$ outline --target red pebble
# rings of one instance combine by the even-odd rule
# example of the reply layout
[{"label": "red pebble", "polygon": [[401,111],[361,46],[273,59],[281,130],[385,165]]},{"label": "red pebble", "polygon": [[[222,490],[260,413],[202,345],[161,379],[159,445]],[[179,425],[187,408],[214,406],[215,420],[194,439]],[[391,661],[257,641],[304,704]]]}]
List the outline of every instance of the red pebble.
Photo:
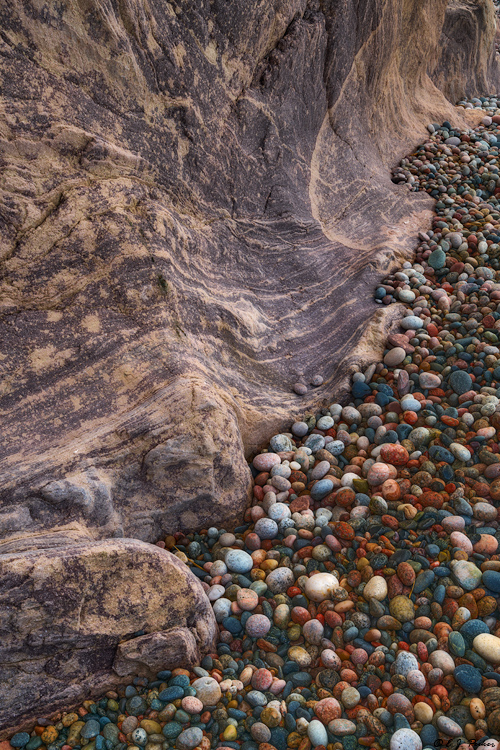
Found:
[{"label": "red pebble", "polygon": [[311,620],[311,616],[308,610],[303,607],[297,606],[291,610],[291,618],[294,623],[301,625],[303,625],[310,620]]},{"label": "red pebble", "polygon": [[252,532],[245,537],[245,544],[247,548],[254,551],[260,549],[261,545],[261,541],[258,535]]},{"label": "red pebble", "polygon": [[394,466],[402,466],[406,464],[409,459],[409,452],[401,445],[387,443],[381,446],[380,455],[383,461]]}]

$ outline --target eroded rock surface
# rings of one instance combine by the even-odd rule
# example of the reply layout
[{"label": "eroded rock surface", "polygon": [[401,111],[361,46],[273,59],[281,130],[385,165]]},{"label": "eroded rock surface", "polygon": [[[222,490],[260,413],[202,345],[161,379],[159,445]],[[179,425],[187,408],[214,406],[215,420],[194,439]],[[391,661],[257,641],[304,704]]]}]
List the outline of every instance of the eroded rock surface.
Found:
[{"label": "eroded rock surface", "polygon": [[198,579],[176,557],[165,550],[134,540],[95,542],[75,536],[76,529],[61,529],[60,534],[67,543],[56,547],[53,539],[36,539],[37,549],[29,549],[25,538],[19,540],[19,552],[0,553],[0,661],[2,668],[0,711],[0,729],[3,735],[40,715],[48,715],[56,709],[77,703],[92,693],[112,688],[129,675],[154,675],[161,666],[192,666],[213,648],[217,627],[211,606]]},{"label": "eroded rock surface", "polygon": [[[187,4],[160,0],[57,0],[15,0],[0,7],[0,190],[0,411],[2,418],[0,461],[0,533],[5,571],[0,590],[6,608],[23,591],[18,612],[7,608],[7,635],[0,654],[10,696],[1,706],[3,727],[22,723],[20,693],[31,694],[34,714],[54,705],[54,694],[67,706],[113,679],[111,669],[153,669],[166,630],[183,626],[159,606],[171,583],[164,574],[165,554],[136,542],[144,582],[158,593],[153,616],[146,598],[127,592],[126,604],[136,609],[129,630],[144,630],[143,640],[115,648],[129,626],[109,616],[109,635],[75,625],[81,594],[45,606],[31,582],[37,570],[46,569],[45,592],[59,581],[58,560],[75,576],[100,555],[113,572],[128,557],[131,543],[115,541],[114,536],[153,541],[168,532],[236,521],[248,501],[251,483],[246,457],[293,417],[338,393],[353,365],[376,359],[398,309],[376,310],[371,290],[390,268],[413,252],[415,234],[429,221],[431,200],[390,183],[389,167],[424,135],[428,121],[465,122],[442,93],[459,97],[478,82],[497,90],[498,69],[490,53],[495,24],[488,1],[406,0],[249,0],[243,3],[202,0]],[[325,382],[301,399],[292,393],[292,384],[319,374]],[[188,660],[196,649],[190,632],[170,633]],[[88,607],[101,607],[107,591],[92,587]],[[47,640],[36,635],[42,626],[50,632]]]},{"label": "eroded rock surface", "polygon": [[[230,524],[247,503],[250,477],[243,455],[258,447],[275,426],[322,400],[340,386],[353,362],[374,357],[373,344],[359,343],[375,310],[370,290],[389,266],[411,251],[415,230],[425,225],[429,201],[390,183],[387,167],[422,133],[425,122],[441,117],[460,118],[428,76],[432,73],[446,93],[459,65],[458,86],[495,80],[496,68],[490,57],[495,22],[488,2],[437,0],[321,0],[254,0],[245,4],[197,2],[193,5],[137,0],[101,3],[27,1],[5,5],[1,13],[2,139],[2,380],[1,525],[5,533],[81,521],[101,537],[127,535],[151,541],[164,532],[222,520]],[[325,384],[301,399],[291,392],[292,383],[319,373]],[[476,35],[468,36],[472,18],[479,18]],[[456,63],[457,44],[464,53]]]}]

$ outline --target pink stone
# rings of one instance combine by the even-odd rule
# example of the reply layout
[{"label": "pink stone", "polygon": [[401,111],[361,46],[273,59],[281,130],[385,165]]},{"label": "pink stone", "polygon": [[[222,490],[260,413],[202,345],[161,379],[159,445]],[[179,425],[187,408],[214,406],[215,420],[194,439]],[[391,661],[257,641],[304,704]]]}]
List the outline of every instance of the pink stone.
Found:
[{"label": "pink stone", "polygon": [[484,471],[484,476],[488,479],[497,479],[500,475],[500,462],[495,464],[488,465]]},{"label": "pink stone", "polygon": [[241,610],[247,611],[251,611],[255,609],[259,603],[258,594],[251,589],[241,588],[237,593],[237,603]]},{"label": "pink stone", "polygon": [[496,428],[492,426],[484,428],[480,428],[477,432],[477,435],[488,439],[494,437],[496,433]]},{"label": "pink stone", "polygon": [[245,544],[247,548],[254,551],[255,550],[260,549],[261,545],[261,541],[257,534],[252,532],[246,536],[245,540]]},{"label": "pink stone", "polygon": [[252,687],[257,690],[262,691],[266,691],[272,685],[273,681],[273,675],[269,670],[264,668],[260,668],[255,671],[252,676],[251,683]]},{"label": "pink stone", "polygon": [[269,691],[275,695],[279,694],[283,691],[286,686],[286,681],[282,679],[274,679],[273,683],[269,689]]},{"label": "pink stone", "polygon": [[[419,382],[421,387],[425,389],[430,389],[439,388],[441,385],[441,377],[435,373],[429,372],[422,372],[419,376]],[[423,354],[420,356],[424,356]]]},{"label": "pink stone", "polygon": [[368,472],[367,479],[368,483],[373,486],[381,485],[385,481],[388,479],[393,478],[393,467],[387,464],[380,462],[381,463],[376,463],[371,466]]},{"label": "pink stone", "polygon": [[406,676],[408,687],[418,693],[424,690],[426,684],[426,680],[424,674],[419,670],[410,670]]},{"label": "pink stone", "polygon": [[463,517],[459,516],[449,516],[444,518],[441,522],[443,528],[447,533],[462,531],[465,527],[465,521]]},{"label": "pink stone", "polygon": [[272,467],[281,463],[281,460],[277,454],[273,453],[264,453],[256,456],[253,460],[253,467],[259,471],[269,471]]},{"label": "pink stone", "polygon": [[333,720],[341,717],[341,708],[339,702],[333,697],[331,698],[325,698],[317,702],[314,707],[314,711],[319,720],[325,725]]},{"label": "pink stone", "polygon": [[340,658],[333,649],[325,649],[321,654],[321,661],[323,665],[327,668],[338,670],[341,666],[341,662]]},{"label": "pink stone", "polygon": [[253,506],[250,511],[251,519],[255,522],[260,519],[267,516],[264,510],[261,506]]},{"label": "pink stone", "polygon": [[489,534],[481,534],[480,539],[474,546],[474,551],[480,554],[487,555],[495,554],[498,548],[498,543],[497,539],[493,536]]},{"label": "pink stone", "polygon": [[192,715],[200,714],[203,710],[203,704],[201,700],[194,696],[187,696],[182,699],[181,704],[182,708],[188,713]]},{"label": "pink stone", "polygon": [[473,550],[473,546],[471,542],[468,537],[459,531],[453,531],[450,535],[450,541],[453,547],[457,547],[462,550],[468,554],[472,554]]},{"label": "pink stone", "polygon": [[367,661],[368,657],[368,653],[364,649],[360,648],[356,648],[351,654],[350,659],[354,665],[362,665]]},{"label": "pink stone", "polygon": [[340,552],[342,548],[342,546],[338,539],[332,535],[327,535],[324,541],[327,546],[333,551],[336,552]]},{"label": "pink stone", "polygon": [[246,622],[245,628],[248,635],[254,638],[264,638],[271,627],[271,621],[264,615],[256,614],[250,616]]}]

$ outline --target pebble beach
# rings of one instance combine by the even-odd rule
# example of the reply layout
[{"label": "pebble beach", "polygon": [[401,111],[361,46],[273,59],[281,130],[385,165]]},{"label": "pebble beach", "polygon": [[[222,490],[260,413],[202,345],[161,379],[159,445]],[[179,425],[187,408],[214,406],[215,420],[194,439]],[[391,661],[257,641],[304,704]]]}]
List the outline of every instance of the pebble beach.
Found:
[{"label": "pebble beach", "polygon": [[[428,750],[438,746],[497,750],[500,746],[500,186],[500,96],[459,101],[459,106],[484,110],[482,125],[462,132],[448,122],[428,124],[428,138],[393,171],[392,181],[429,194],[436,200],[432,228],[420,233],[414,261],[387,276],[374,292],[377,305],[404,305],[399,332],[389,334],[382,361],[354,374],[349,398],[291,422],[289,431],[272,436],[266,449],[252,459],[253,503],[235,530],[210,528],[197,533],[178,533],[157,542],[183,560],[203,584],[220,629],[217,650],[191,670],[160,671],[152,682],[142,678],[54,718],[34,717],[32,732],[20,732],[0,745],[3,750],[188,750],[218,748],[237,750],[357,750]],[[309,385],[296,383],[297,394]]]}]

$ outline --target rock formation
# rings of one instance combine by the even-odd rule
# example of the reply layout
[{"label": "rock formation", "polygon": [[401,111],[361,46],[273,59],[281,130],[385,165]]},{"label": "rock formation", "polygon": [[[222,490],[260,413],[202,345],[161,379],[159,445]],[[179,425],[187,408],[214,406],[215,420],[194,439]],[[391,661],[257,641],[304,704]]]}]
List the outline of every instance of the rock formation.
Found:
[{"label": "rock formation", "polygon": [[66,528],[36,540],[36,549],[32,540],[22,537],[0,546],[0,633],[0,662],[2,666],[2,694],[0,702],[0,726],[5,733],[34,718],[85,699],[89,693],[108,689],[134,674],[153,676],[159,669],[194,665],[213,647],[217,628],[212,609],[199,581],[174,555],[157,547],[130,539],[101,542],[85,541],[78,528]]},{"label": "rock formation", "polygon": [[[250,478],[243,454],[258,447],[273,426],[327,398],[341,384],[353,362],[373,356],[374,340],[359,344],[375,309],[369,294],[383,271],[411,249],[415,230],[429,204],[390,184],[388,166],[420,136],[428,119],[458,116],[428,75],[450,96],[495,81],[493,6],[484,0],[423,1],[283,0],[237,4],[199,2],[195,6],[126,0],[106,4],[69,1],[53,4],[12,2],[2,9],[2,371],[1,525],[5,532],[46,528],[79,520],[102,538],[125,535],[151,541],[168,530],[206,525],[212,519],[234,520],[248,501]],[[302,399],[291,392],[293,382],[322,374],[325,384]]]},{"label": "rock formation", "polygon": [[[0,535],[11,544],[22,534],[34,539],[62,524],[80,524],[94,541],[126,536],[149,542],[168,531],[234,522],[248,501],[251,484],[246,458],[275,429],[339,392],[354,364],[368,364],[381,350],[380,330],[390,325],[398,310],[377,309],[371,298],[376,281],[413,249],[415,234],[429,215],[430,200],[391,183],[389,167],[425,133],[425,123],[441,118],[465,122],[449,101],[480,86],[497,89],[498,67],[492,49],[495,24],[491,0],[254,0],[243,3],[142,0],[78,1],[13,0],[0,9],[1,265],[0,297],[2,449],[0,453]],[[301,398],[291,392],[294,381],[322,376],[325,384]],[[85,550],[71,545],[56,552],[76,560]],[[18,552],[18,564],[29,566],[40,552]],[[117,541],[103,541],[99,549],[116,550]],[[8,576],[1,582],[5,597],[11,596]]]}]

